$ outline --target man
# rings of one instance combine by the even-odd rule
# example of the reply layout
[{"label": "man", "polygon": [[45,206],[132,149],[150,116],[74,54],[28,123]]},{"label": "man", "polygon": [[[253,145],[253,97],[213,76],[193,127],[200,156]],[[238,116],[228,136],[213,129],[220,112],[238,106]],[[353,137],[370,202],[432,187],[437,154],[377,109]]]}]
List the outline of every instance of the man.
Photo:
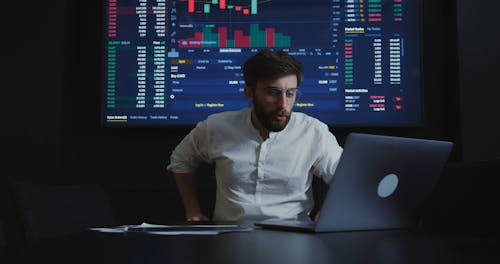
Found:
[{"label": "man", "polygon": [[298,88],[302,81],[302,64],[284,51],[276,51],[262,50],[246,61],[243,67],[245,85],[244,94],[252,106],[251,108],[214,114],[198,124],[173,151],[168,169],[173,172],[184,204],[187,221],[209,220],[201,211],[196,193],[194,172],[197,166],[203,162],[210,163],[215,162],[215,169],[217,188],[213,221],[256,221],[268,219],[286,219],[307,220],[313,207],[311,184],[313,175],[320,177],[326,182],[330,182],[338,163],[342,150],[333,134],[329,132],[327,125],[314,118],[292,110],[299,92]]}]

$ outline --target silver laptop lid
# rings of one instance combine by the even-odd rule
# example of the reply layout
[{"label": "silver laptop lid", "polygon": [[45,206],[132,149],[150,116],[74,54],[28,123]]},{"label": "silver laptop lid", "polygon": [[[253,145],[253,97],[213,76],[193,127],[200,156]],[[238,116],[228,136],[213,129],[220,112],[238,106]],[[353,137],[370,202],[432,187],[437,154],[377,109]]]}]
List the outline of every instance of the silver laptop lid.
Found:
[{"label": "silver laptop lid", "polygon": [[378,229],[409,228],[416,227],[420,216],[422,206],[430,197],[448,159],[453,143],[444,141],[365,134],[351,133],[344,144],[344,150],[322,207],[319,221],[316,226],[316,232]]}]

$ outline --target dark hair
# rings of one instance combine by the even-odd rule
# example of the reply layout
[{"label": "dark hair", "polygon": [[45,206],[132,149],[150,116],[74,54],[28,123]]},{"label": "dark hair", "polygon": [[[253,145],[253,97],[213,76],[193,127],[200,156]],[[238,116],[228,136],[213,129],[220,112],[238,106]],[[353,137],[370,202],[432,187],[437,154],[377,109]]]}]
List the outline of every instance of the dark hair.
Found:
[{"label": "dark hair", "polygon": [[282,51],[261,50],[246,61],[243,67],[243,75],[246,86],[252,87],[255,86],[258,81],[265,81],[279,78],[291,74],[295,74],[297,78],[297,86],[301,84],[303,76],[302,71],[302,64],[286,52]]}]

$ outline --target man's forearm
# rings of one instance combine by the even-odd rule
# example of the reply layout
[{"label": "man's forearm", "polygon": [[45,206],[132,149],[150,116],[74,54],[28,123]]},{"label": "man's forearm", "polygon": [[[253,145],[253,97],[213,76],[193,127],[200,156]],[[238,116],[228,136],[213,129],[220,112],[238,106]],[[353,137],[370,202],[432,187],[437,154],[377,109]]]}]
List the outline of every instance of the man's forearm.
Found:
[{"label": "man's forearm", "polygon": [[186,214],[186,217],[188,220],[193,217],[201,216],[203,215],[200,207],[197,195],[196,186],[196,179],[194,175],[190,173],[174,173],[175,180],[179,190],[184,206]]}]

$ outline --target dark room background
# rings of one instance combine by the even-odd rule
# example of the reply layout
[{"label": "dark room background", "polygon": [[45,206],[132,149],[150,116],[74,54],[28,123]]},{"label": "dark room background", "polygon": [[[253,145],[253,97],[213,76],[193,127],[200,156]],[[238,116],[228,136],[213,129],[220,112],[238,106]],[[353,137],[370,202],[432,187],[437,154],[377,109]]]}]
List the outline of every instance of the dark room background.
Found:
[{"label": "dark room background", "polygon": [[[117,220],[122,223],[165,222],[183,209],[175,192],[173,182],[165,170],[171,151],[190,128],[162,129],[102,129],[99,124],[100,66],[100,18],[102,10],[98,1],[78,1],[64,0],[42,1],[9,1],[4,8],[2,19],[2,159],[0,183],[1,216],[10,236],[15,237],[19,226],[9,187],[10,180],[20,180],[47,183],[102,183],[109,195]],[[500,97],[500,59],[498,49],[500,45],[500,31],[496,17],[500,6],[499,1],[487,0],[470,1],[462,0],[425,0],[424,4],[423,53],[425,100],[425,126],[416,128],[332,128],[341,141],[347,133],[355,131],[452,140],[456,144],[450,162],[462,163],[477,162],[500,158],[500,121],[497,101]]]}]

